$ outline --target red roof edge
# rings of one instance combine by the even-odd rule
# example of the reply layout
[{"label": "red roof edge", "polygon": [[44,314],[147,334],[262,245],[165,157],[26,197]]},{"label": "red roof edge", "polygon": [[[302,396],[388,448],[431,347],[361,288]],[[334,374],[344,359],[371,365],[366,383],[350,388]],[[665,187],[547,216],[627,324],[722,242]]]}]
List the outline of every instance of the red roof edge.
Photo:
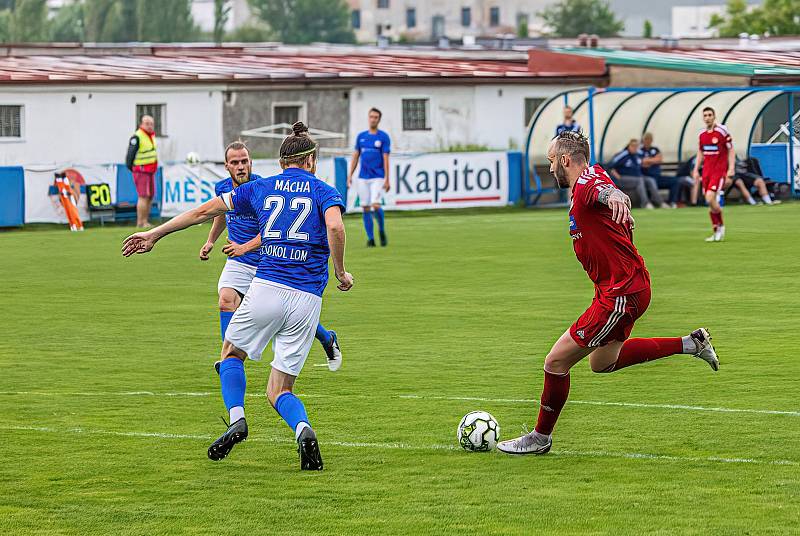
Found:
[{"label": "red roof edge", "polygon": [[534,74],[543,73],[563,73],[564,76],[604,76],[606,73],[606,66],[604,58],[598,58],[565,53],[556,52],[540,49],[530,49],[528,52],[528,68],[530,72]]}]

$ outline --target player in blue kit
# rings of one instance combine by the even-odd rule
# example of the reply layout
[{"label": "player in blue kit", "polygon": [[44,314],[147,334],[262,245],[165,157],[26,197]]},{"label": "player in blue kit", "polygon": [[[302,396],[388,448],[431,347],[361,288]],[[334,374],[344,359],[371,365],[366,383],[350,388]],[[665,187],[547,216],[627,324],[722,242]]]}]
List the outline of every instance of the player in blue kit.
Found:
[{"label": "player in blue kit", "polygon": [[[229,256],[218,282],[221,337],[223,341],[228,324],[255,276],[261,256],[257,249],[245,250],[240,246],[259,236],[258,220],[255,216],[229,211],[223,216],[215,217],[207,240],[200,250],[200,259],[207,261],[216,241],[227,226],[229,244],[223,247],[223,252]],[[252,163],[248,149],[243,142],[237,141],[229,144],[225,150],[225,167],[231,177],[218,182],[215,187],[215,194],[219,196],[231,191],[239,185],[262,178],[252,173]],[[319,323],[316,332],[316,336],[326,353],[329,369],[334,372],[341,367],[342,357],[336,332],[327,330]],[[214,367],[219,368],[219,360]]]},{"label": "player in blue kit", "polygon": [[353,180],[352,176],[360,160],[361,164],[357,184],[358,195],[363,211],[363,221],[368,240],[367,247],[375,247],[373,215],[378,224],[381,246],[386,246],[388,242],[385,229],[384,214],[381,204],[383,192],[388,192],[391,187],[389,177],[389,155],[391,151],[391,141],[389,135],[378,128],[382,115],[381,111],[376,108],[371,108],[368,115],[369,129],[356,135],[355,150],[352,156],[347,183],[348,190],[352,186]]},{"label": "player in blue kit", "polygon": [[[279,175],[248,182],[149,231],[133,234],[124,240],[122,252],[125,257],[150,251],[158,240],[169,234],[203,222],[232,210],[257,217],[262,240],[261,259],[254,278],[242,302],[230,321],[223,346],[220,378],[223,400],[232,415],[234,409],[243,415],[246,384],[243,362],[247,358],[258,361],[265,347],[272,340],[274,357],[267,387],[267,396],[273,407],[295,433],[302,470],[322,470],[323,464],[316,435],[310,424],[304,405],[291,391],[312,345],[322,303],[322,294],[328,281],[328,258],[332,257],[339,290],[348,291],[353,285],[353,279],[344,266],[345,230],[341,215],[345,208],[341,197],[335,189],[315,177],[317,145],[309,136],[307,126],[295,122],[292,134],[283,141],[280,150],[281,163],[286,169]],[[209,458],[216,460],[224,458],[236,444],[248,438],[247,422],[243,416],[231,425],[208,449]]]}]

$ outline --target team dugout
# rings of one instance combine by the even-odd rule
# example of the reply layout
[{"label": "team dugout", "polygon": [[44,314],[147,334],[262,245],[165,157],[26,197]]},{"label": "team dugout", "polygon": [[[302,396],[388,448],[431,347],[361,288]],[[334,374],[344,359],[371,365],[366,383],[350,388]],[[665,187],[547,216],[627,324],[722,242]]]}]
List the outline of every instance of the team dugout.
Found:
[{"label": "team dugout", "polygon": [[[738,158],[761,157],[764,169],[774,180],[789,182],[788,170],[794,168],[794,144],[785,133],[785,126],[795,114],[793,95],[800,92],[800,87],[781,87],[706,88],[589,88],[558,93],[540,105],[530,121],[525,151],[528,174],[526,200],[529,204],[539,204],[547,194],[554,194],[553,181],[548,169],[546,150],[557,125],[562,122],[564,106],[573,107],[574,119],[590,137],[594,161],[600,163],[608,162],[614,154],[624,148],[631,138],[641,137],[645,132],[652,132],[663,157],[665,172],[675,169],[679,163],[687,160],[697,152],[697,135],[704,126],[700,111],[707,106],[714,108],[719,123],[726,125],[733,138],[734,145]],[[798,194],[793,183],[791,193]]]}]

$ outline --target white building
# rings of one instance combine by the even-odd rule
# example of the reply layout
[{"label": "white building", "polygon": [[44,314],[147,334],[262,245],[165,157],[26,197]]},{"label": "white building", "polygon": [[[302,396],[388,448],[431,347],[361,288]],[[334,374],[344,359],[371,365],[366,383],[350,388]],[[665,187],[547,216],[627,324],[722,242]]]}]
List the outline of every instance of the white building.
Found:
[{"label": "white building", "polygon": [[259,158],[274,156],[279,140],[253,137],[242,132],[303,119],[313,127],[335,134],[323,146],[347,153],[356,134],[365,129],[367,112],[372,106],[383,110],[382,128],[391,134],[395,150],[411,152],[439,151],[468,146],[495,149],[522,148],[529,118],[542,101],[556,92],[588,84],[604,84],[605,74],[561,69],[556,65],[529,65],[526,53],[489,53],[386,51],[353,47],[314,48],[310,47],[179,47],[165,45],[152,47],[34,47],[8,50],[8,55],[0,57],[0,165],[67,164],[94,164],[123,162],[128,142],[143,112],[155,116],[161,162],[183,160],[188,152],[197,152],[204,159],[221,160],[224,143],[243,136]]},{"label": "white building", "polygon": [[[191,12],[195,22],[202,31],[207,32],[213,32],[215,21],[215,0],[192,0]],[[229,9],[228,19],[225,26],[225,31],[230,32],[246,24],[253,16],[249,7],[247,0],[228,0],[227,5]]]}]

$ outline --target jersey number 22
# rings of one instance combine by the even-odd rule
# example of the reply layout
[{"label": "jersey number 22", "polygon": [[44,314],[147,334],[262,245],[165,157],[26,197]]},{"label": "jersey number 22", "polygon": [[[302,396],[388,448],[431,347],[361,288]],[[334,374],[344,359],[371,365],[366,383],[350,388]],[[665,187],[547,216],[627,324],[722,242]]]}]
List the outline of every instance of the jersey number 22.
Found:
[{"label": "jersey number 22", "polygon": [[[313,203],[311,199],[306,197],[296,197],[291,199],[290,204],[290,210],[299,212],[287,232],[287,239],[291,240],[306,241],[309,239],[308,233],[299,231],[299,230],[311,212]],[[264,202],[264,210],[271,210],[263,235],[263,240],[280,240],[282,237],[282,230],[272,228],[285,206],[286,199],[282,196],[277,195],[267,196]]]}]

